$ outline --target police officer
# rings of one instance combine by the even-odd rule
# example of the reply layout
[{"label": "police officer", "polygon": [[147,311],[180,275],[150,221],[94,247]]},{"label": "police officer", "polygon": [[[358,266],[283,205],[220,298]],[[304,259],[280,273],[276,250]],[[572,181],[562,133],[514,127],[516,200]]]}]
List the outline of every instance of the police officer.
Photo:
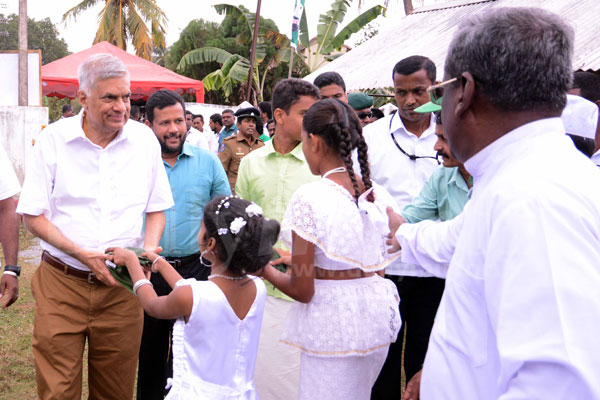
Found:
[{"label": "police officer", "polygon": [[226,172],[231,188],[232,192],[234,192],[240,160],[251,151],[264,146],[264,143],[259,139],[259,135],[256,128],[257,124],[261,123],[260,112],[257,108],[253,107],[238,109],[235,115],[237,118],[237,126],[238,130],[236,134],[224,139],[219,149],[218,155]]}]

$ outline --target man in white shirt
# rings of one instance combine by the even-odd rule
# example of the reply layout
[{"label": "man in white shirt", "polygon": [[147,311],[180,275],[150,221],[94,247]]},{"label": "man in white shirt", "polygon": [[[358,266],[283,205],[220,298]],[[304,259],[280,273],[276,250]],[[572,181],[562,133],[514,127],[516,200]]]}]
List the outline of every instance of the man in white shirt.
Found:
[{"label": "man in white shirt", "polygon": [[[569,94],[580,96],[594,103],[600,108],[600,75],[592,72],[580,71],[576,71],[574,74],[573,83],[571,89],[569,90]],[[597,127],[595,138],[595,146],[594,153],[591,158],[594,163],[600,168],[600,122]]]},{"label": "man in white shirt", "polygon": [[13,197],[20,192],[21,188],[10,161],[5,153],[4,149],[0,144],[0,242],[2,246],[6,264],[0,282],[0,298],[7,298],[3,308],[6,308],[13,304],[18,298],[18,277],[20,274],[20,266],[17,265],[18,257],[19,231],[19,218],[15,211],[16,207]]},{"label": "man in white shirt", "polygon": [[42,261],[32,280],[32,289],[36,303],[33,338],[33,350],[39,399],[81,398],[82,360],[86,338],[88,342],[89,398],[118,399],[132,399],[144,315],[136,298],[114,279],[105,264],[105,249],[112,246],[142,247],[156,251],[166,222],[163,210],[173,206],[173,199],[161,157],[160,146],[149,127],[129,119],[131,91],[128,70],[118,58],[107,54],[96,54],[80,64],[78,98],[83,110],[78,116],[62,120],[48,126],[37,141],[31,163],[28,167],[17,212],[23,214],[25,226],[40,239],[43,250]]},{"label": "man in white shirt", "polygon": [[[600,340],[600,309],[598,261],[600,257],[600,172],[585,156],[575,149],[559,118],[566,103],[566,93],[570,86],[574,35],[572,29],[557,15],[536,8],[497,8],[471,17],[460,25],[449,48],[446,60],[442,115],[452,153],[474,177],[472,196],[463,213],[441,227],[456,245],[447,273],[445,290],[431,335],[421,382],[422,399],[600,399]],[[421,235],[430,236],[441,231],[430,225]],[[442,260],[446,250],[438,249]]]},{"label": "man in white shirt", "polygon": [[[431,100],[426,89],[436,81],[436,66],[430,59],[422,56],[412,56],[398,62],[392,72],[395,96],[398,106],[397,112],[366,126],[363,131],[368,147],[368,154],[371,171],[371,179],[384,187],[391,193],[400,209],[409,204],[419,193],[425,182],[438,166],[434,148],[437,138],[435,134],[435,124],[432,113],[418,113],[413,110]],[[421,368],[425,355],[429,335],[437,308],[443,292],[444,281],[416,266],[395,261],[386,270],[386,276],[396,283],[401,298],[400,309],[403,325],[396,342],[391,345],[385,364],[373,388],[372,400],[400,399],[402,358],[404,352],[404,369],[407,381]],[[403,340],[405,328],[407,334],[405,345]]]},{"label": "man in white shirt", "polygon": [[207,135],[197,129],[193,125],[193,115],[190,110],[186,110],[185,121],[187,129],[186,142],[192,145],[208,151],[214,151]]}]

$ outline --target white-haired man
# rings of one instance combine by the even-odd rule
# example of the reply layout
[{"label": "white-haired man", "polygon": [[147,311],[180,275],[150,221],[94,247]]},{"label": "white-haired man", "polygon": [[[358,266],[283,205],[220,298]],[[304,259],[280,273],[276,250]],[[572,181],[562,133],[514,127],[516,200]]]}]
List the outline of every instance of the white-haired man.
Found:
[{"label": "white-haired man", "polygon": [[32,163],[28,168],[17,212],[23,214],[26,227],[42,240],[42,261],[31,282],[36,304],[33,338],[33,347],[38,393],[40,399],[81,398],[82,360],[86,338],[88,342],[89,387],[90,398],[115,399],[132,398],[144,315],[135,297],[116,282],[106,267],[104,250],[111,246],[129,246],[157,249],[165,222],[164,211],[174,204],[161,157],[160,146],[149,128],[139,123],[128,123],[130,108],[130,86],[128,70],[118,58],[104,53],[88,58],[79,68],[79,86],[78,98],[83,108],[78,117],[61,120],[47,127],[36,144]]}]

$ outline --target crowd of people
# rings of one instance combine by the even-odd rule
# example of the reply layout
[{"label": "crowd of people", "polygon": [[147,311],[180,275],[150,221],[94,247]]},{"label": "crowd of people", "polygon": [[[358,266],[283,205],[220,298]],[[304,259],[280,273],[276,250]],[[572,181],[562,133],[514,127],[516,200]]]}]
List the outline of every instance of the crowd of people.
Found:
[{"label": "crowd of people", "polygon": [[[0,147],[0,231],[6,262],[0,288],[8,307],[18,299],[18,215],[28,230],[41,239],[42,260],[32,279],[35,308],[33,351],[39,399],[81,398],[83,353],[87,341],[90,399],[122,399],[142,399],[394,399],[600,399],[600,297],[596,294],[600,285],[600,75],[572,70],[574,30],[558,16],[537,8],[493,8],[462,21],[449,46],[441,84],[433,60],[418,54],[397,61],[390,75],[398,110],[386,116],[374,111],[372,98],[363,93],[348,93],[342,76],[335,72],[322,73],[312,82],[293,78],[278,82],[270,102],[211,115],[206,130],[203,116],[188,111],[180,94],[161,89],[147,99],[143,116],[130,105],[129,73],[120,60],[104,53],[90,57],[78,68],[80,113],[47,126],[39,137],[16,205],[13,198],[21,189],[4,151]],[[133,294],[119,284],[109,270],[113,264],[126,266],[133,283]],[[130,248],[143,248],[141,257]]]}]

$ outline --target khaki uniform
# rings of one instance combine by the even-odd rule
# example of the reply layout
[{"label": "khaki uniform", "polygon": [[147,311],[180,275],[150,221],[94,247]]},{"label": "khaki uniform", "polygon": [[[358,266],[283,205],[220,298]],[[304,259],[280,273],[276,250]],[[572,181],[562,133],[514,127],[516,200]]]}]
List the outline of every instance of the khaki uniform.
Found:
[{"label": "khaki uniform", "polygon": [[242,158],[253,150],[257,149],[264,146],[264,143],[256,137],[244,138],[241,134],[237,134],[224,139],[222,144],[219,149],[218,156],[223,165],[228,178],[232,193],[235,193],[235,187],[239,166]]}]

